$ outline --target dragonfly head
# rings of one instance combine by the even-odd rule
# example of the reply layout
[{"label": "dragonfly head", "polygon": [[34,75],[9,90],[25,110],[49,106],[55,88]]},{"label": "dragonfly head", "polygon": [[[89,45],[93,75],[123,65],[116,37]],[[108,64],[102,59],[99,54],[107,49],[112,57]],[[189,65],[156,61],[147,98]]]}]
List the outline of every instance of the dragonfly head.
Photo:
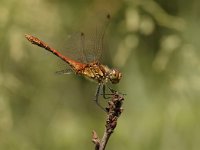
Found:
[{"label": "dragonfly head", "polygon": [[120,80],[122,76],[122,74],[119,70],[115,69],[112,69],[109,75],[109,78],[112,84],[117,84]]}]

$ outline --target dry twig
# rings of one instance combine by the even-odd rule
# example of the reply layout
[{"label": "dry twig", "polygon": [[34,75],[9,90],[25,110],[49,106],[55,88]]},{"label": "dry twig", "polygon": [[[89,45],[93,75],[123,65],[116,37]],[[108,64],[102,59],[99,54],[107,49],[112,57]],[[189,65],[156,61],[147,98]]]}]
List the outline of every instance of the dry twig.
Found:
[{"label": "dry twig", "polygon": [[95,145],[95,150],[105,150],[106,145],[117,124],[117,121],[122,112],[123,108],[122,110],[123,99],[124,100],[123,96],[115,92],[112,97],[108,102],[108,107],[106,109],[108,113],[107,112],[107,117],[106,122],[104,134],[102,138],[103,139],[100,139],[95,131],[92,132],[92,141]]}]

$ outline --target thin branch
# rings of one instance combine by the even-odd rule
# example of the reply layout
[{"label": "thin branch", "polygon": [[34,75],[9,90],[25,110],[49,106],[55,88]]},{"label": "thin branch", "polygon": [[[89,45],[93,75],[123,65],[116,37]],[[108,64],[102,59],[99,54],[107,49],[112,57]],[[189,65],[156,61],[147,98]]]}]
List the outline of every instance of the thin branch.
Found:
[{"label": "thin branch", "polygon": [[106,109],[108,113],[107,112],[107,117],[106,122],[104,134],[102,138],[103,139],[100,139],[95,131],[92,132],[92,141],[95,145],[95,150],[105,150],[105,148],[109,139],[111,135],[114,131],[114,130],[117,125],[117,121],[123,110],[122,107],[123,101],[124,99],[122,95],[121,95],[117,92],[116,91],[108,102],[108,107]]}]

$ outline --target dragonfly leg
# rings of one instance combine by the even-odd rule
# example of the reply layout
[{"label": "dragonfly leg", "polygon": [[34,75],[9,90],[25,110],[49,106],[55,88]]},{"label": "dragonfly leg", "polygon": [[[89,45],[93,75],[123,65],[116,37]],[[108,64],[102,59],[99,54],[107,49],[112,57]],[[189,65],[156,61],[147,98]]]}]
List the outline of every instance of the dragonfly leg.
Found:
[{"label": "dragonfly leg", "polygon": [[109,87],[108,87],[112,94],[117,92],[117,91]]},{"label": "dragonfly leg", "polygon": [[110,95],[111,94],[106,94],[106,91],[105,93],[106,87],[104,83],[102,90],[103,94],[102,92],[101,96],[102,94],[104,99],[109,99],[111,97],[106,97],[106,95]]},{"label": "dragonfly leg", "polygon": [[112,93],[107,95],[112,95],[116,93],[124,95],[126,95],[126,94],[119,92],[109,87],[108,87],[111,92]]},{"label": "dragonfly leg", "polygon": [[99,82],[95,96],[95,101],[97,105],[98,106],[103,110],[107,112],[105,108],[102,106],[100,104],[98,99],[99,97],[102,84],[100,83]]},{"label": "dragonfly leg", "polygon": [[[105,93],[105,90],[106,86],[104,84],[103,87],[103,93],[100,95],[103,95],[104,99],[108,99],[112,97],[109,96],[112,95],[110,96],[114,95],[117,91],[113,89],[108,86],[107,86],[110,91],[112,93]],[[110,95],[107,97],[105,96]]]}]

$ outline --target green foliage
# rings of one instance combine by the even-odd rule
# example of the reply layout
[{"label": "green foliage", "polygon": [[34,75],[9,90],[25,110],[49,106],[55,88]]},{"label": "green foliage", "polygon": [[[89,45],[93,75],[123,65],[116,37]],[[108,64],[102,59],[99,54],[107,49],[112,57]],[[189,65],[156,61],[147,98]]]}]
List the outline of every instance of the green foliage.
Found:
[{"label": "green foliage", "polygon": [[64,49],[69,34],[81,30],[83,26],[90,28],[98,18],[87,17],[94,13],[107,10],[111,13],[112,19],[107,31],[105,45],[102,62],[110,66],[119,68],[123,74],[122,82],[112,87],[126,94],[124,105],[124,111],[118,123],[116,130],[108,144],[108,149],[166,150],[170,149],[183,150],[191,149],[196,150],[200,149],[200,91],[200,67],[199,50],[200,46],[199,37],[200,33],[199,10],[200,2],[196,0],[187,2],[177,0],[166,1],[160,0],[156,1],[150,0],[102,1],[76,1],[72,0],[66,1],[31,1],[1,0],[0,5],[0,149],[7,150],[32,150],[45,149],[50,150],[81,149],[94,149],[91,140],[91,132],[94,128],[101,134],[104,129],[104,113],[92,101],[96,88],[95,84],[75,75],[68,75],[58,76],[53,73],[61,66],[56,63],[60,61],[56,57],[33,45],[26,41],[24,34],[32,34],[42,39],[57,49]]}]

